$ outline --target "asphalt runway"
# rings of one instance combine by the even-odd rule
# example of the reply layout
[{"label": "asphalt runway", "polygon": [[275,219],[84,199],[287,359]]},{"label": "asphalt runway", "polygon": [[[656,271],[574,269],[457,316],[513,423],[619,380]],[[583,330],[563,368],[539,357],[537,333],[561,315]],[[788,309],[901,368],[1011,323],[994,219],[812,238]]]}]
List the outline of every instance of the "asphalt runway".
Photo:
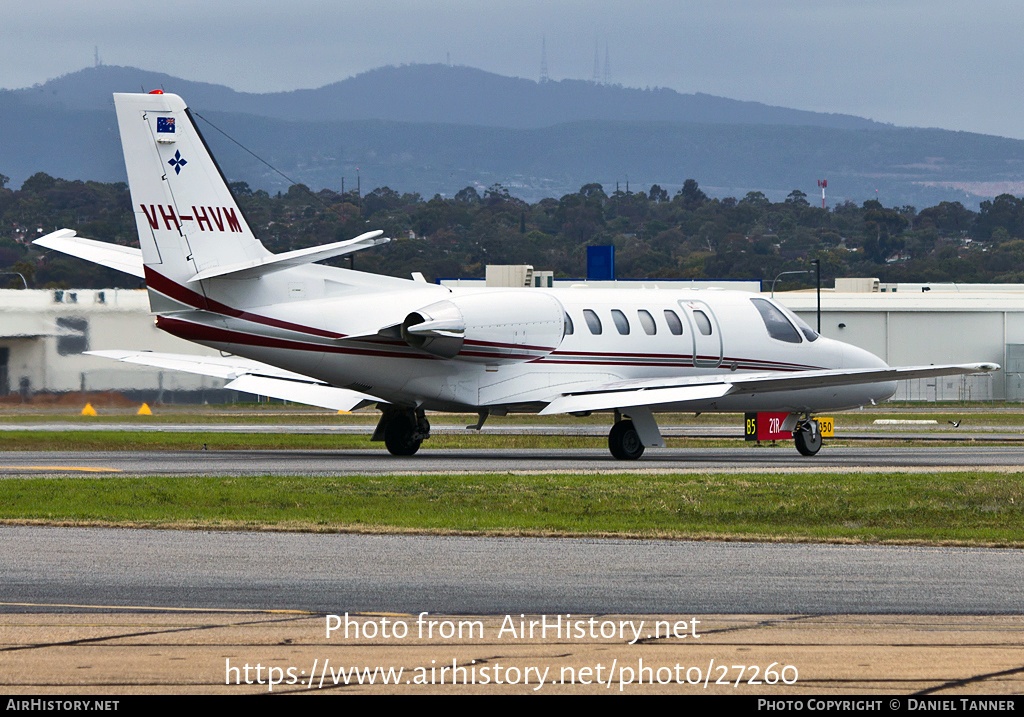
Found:
[{"label": "asphalt runway", "polygon": [[1020,447],[975,445],[902,447],[886,446],[825,446],[814,458],[800,456],[789,441],[774,445],[748,445],[730,448],[683,448],[649,449],[638,462],[615,461],[606,450],[597,449],[423,449],[413,457],[393,457],[383,450],[318,450],[210,451],[204,450],[127,452],[123,451],[73,452],[45,451],[9,451],[0,453],[0,478],[21,475],[71,475],[83,473],[104,473],[114,475],[322,475],[326,476],[501,472],[624,472],[641,475],[646,472],[699,471],[825,471],[896,470],[937,471],[983,469],[1009,471],[1024,470],[1024,451]]},{"label": "asphalt runway", "polygon": [[0,601],[9,610],[45,605],[256,610],[278,609],[329,612],[480,614],[526,613],[621,614],[722,613],[743,614],[930,613],[988,615],[1024,613],[1024,591],[1018,590],[1024,555],[1018,550],[596,539],[491,538],[446,536],[307,534],[1,526]]}]

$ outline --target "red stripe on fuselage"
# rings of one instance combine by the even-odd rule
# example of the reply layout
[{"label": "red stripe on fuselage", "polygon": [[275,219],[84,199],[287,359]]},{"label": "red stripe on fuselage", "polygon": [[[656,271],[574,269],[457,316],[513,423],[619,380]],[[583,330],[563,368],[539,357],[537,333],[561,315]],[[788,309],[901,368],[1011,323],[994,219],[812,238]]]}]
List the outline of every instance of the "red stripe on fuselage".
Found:
[{"label": "red stripe on fuselage", "polygon": [[308,343],[294,340],[270,337],[199,324],[179,319],[158,316],[156,322],[157,327],[171,334],[190,341],[232,344],[311,352],[412,359],[438,360],[438,358],[427,354],[417,353],[403,353],[351,347]]},{"label": "red stripe on fuselage", "polygon": [[181,303],[203,310],[264,325],[330,339],[344,338],[345,334],[338,333],[272,318],[237,309],[211,299],[177,283],[158,273],[149,266],[144,267],[147,285],[157,291]]},{"label": "red stripe on fuselage", "polygon": [[[581,351],[555,351],[537,362],[574,364],[641,365],[657,366],[662,365],[671,365],[671,362],[690,362],[682,364],[692,366],[693,356],[684,354],[670,354]],[[720,361],[722,366],[728,367],[736,362],[738,368],[763,368],[767,370],[802,371],[807,370],[816,370],[827,367],[821,367],[753,358],[721,357],[710,355],[697,355],[697,361]]]},{"label": "red stripe on fuselage", "polygon": [[518,350],[530,350],[535,351],[552,352],[556,347],[496,342],[471,339],[466,339],[464,342],[465,345],[469,345],[483,347],[487,347],[506,348]]}]

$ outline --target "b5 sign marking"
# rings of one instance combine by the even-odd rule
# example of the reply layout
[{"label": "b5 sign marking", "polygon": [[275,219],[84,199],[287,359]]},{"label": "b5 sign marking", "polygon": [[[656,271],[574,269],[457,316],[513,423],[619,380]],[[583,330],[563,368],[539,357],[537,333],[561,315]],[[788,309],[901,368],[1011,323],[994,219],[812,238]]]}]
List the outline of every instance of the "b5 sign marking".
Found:
[{"label": "b5 sign marking", "polygon": [[788,416],[788,412],[763,412],[759,413],[745,413],[745,439],[761,441],[791,439],[792,435],[791,431],[782,431],[782,424]]}]

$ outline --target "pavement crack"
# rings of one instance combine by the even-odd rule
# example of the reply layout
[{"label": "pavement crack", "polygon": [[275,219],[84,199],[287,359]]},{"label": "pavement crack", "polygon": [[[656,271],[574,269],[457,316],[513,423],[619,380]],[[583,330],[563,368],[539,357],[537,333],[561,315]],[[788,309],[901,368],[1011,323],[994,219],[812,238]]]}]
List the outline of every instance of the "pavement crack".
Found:
[{"label": "pavement crack", "polygon": [[[735,632],[740,632],[759,629],[779,624],[784,624],[815,619],[829,616],[825,615],[813,614],[815,615],[799,615],[761,620],[747,624],[708,629],[702,629],[700,633],[701,638],[708,635],[718,635]],[[636,644],[656,644],[667,639],[678,639],[671,635],[644,638],[636,641]]]},{"label": "pavement crack", "polygon": [[310,615],[302,615],[266,620],[255,620],[239,622],[227,622],[214,624],[123,633],[64,641],[11,646],[0,648],[0,652],[8,652],[95,644],[122,639],[156,635],[203,631],[213,629],[239,627],[263,624],[280,623],[309,619]]},{"label": "pavement crack", "polygon": [[960,688],[967,685],[981,683],[994,679],[1024,674],[1024,666],[990,673],[985,673],[962,679],[949,681],[914,693],[916,695],[925,695],[934,694],[944,690]]}]

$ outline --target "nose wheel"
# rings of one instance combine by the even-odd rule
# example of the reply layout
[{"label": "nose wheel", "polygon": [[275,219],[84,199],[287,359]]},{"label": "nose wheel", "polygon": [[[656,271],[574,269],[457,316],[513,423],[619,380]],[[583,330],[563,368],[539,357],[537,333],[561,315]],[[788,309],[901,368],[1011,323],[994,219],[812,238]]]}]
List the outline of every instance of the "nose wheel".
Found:
[{"label": "nose wheel", "polygon": [[796,447],[799,453],[804,456],[815,456],[822,446],[823,441],[819,426],[817,421],[812,419],[805,419],[799,423],[793,433],[794,441]]}]

